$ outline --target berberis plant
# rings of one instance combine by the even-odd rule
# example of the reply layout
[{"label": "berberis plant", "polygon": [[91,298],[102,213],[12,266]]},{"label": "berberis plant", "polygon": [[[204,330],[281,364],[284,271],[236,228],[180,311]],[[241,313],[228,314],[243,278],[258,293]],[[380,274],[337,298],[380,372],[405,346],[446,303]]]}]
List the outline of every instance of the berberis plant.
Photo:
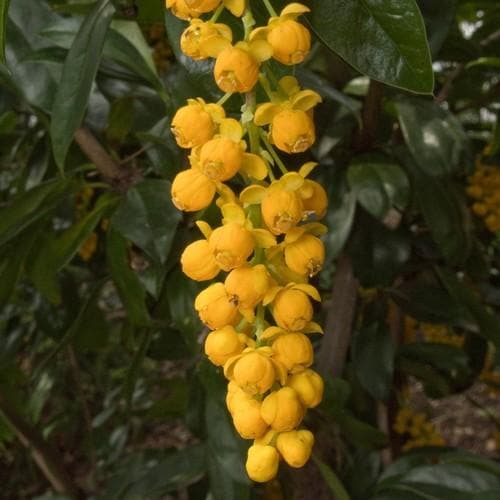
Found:
[{"label": "berberis plant", "polygon": [[500,2],[459,0],[306,0],[302,3],[269,0],[0,0],[0,481],[7,499],[179,499],[492,500],[500,498],[500,317],[500,125]]}]

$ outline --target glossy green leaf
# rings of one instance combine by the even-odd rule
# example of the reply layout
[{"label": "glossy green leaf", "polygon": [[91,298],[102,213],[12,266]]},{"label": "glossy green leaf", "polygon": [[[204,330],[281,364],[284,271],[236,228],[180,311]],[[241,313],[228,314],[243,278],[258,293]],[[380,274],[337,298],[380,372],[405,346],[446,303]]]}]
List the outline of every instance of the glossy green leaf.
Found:
[{"label": "glossy green leaf", "polygon": [[334,470],[325,463],[315,456],[313,456],[314,461],[320,471],[322,476],[336,500],[350,500],[350,497]]},{"label": "glossy green leaf", "polygon": [[138,247],[143,249],[152,259],[161,264],[165,262],[174,239],[177,226],[181,219],[181,214],[172,203],[170,193],[170,183],[163,180],[147,179],[128,190],[126,196],[111,219],[112,226],[124,236],[134,242]]},{"label": "glossy green leaf", "polygon": [[352,343],[352,360],[354,370],[359,381],[363,387],[374,399],[385,401],[390,397],[392,388],[394,364],[394,347],[390,333],[381,325],[373,324],[369,326],[361,329],[356,334]]},{"label": "glossy green leaf", "polygon": [[340,0],[313,0],[310,5],[312,13],[308,16],[313,30],[323,43],[361,73],[387,84],[418,93],[428,94],[432,93],[434,83],[429,48],[427,43],[425,29],[421,14],[414,0],[366,0],[362,1]]},{"label": "glossy green leaf", "polygon": [[473,61],[472,61],[467,64],[466,69],[467,69],[478,66],[485,66],[500,69],[500,57],[482,57],[478,59]]},{"label": "glossy green leaf", "polygon": [[115,10],[110,0],[100,0],[90,14],[86,17],[77,34],[70,49],[63,68],[61,80],[56,95],[53,110],[52,108],[51,131],[52,146],[56,162],[60,169],[64,168],[65,159],[76,129],[81,125],[84,116],[92,86],[100,61],[106,35],[110,23]]},{"label": "glossy green leaf", "polygon": [[141,326],[147,326],[150,322],[149,313],[146,304],[146,292],[136,273],[131,269],[128,261],[127,244],[126,240],[117,232],[112,229],[107,230],[106,245],[107,260],[110,272],[128,316],[130,320],[134,325]]},{"label": "glossy green leaf", "polygon": [[402,210],[407,205],[409,194],[409,184],[407,176],[401,168],[397,164],[380,163],[356,162],[350,165],[347,174],[347,179],[359,202],[364,208],[376,218],[383,219],[390,208],[394,207]]},{"label": "glossy green leaf", "polygon": [[470,161],[470,154],[467,137],[461,125],[456,117],[433,101],[415,98],[396,101],[396,108],[402,132],[406,143],[415,161],[424,173],[431,176],[444,176],[453,173],[466,161]]}]

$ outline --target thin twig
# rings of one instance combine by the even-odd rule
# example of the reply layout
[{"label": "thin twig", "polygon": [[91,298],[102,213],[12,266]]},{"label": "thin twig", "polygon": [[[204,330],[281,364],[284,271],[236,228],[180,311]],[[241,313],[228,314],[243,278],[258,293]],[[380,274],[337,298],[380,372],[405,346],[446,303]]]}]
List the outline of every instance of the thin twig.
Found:
[{"label": "thin twig", "polygon": [[137,182],[142,178],[141,173],[135,169],[122,167],[112,158],[95,137],[90,130],[84,127],[80,127],[75,134],[75,140],[83,152],[96,167],[106,181],[110,184],[117,190],[121,192],[126,192],[128,188]]},{"label": "thin twig", "polygon": [[124,165],[130,162],[154,146],[154,144],[152,143],[147,143],[136,151],[130,155],[121,160],[119,164]]},{"label": "thin twig", "polygon": [[0,412],[11,427],[20,441],[31,453],[34,460],[41,471],[57,493],[76,499],[81,497],[62,464],[62,459],[56,452],[42,437],[17,411],[10,403],[4,395],[0,394]]}]

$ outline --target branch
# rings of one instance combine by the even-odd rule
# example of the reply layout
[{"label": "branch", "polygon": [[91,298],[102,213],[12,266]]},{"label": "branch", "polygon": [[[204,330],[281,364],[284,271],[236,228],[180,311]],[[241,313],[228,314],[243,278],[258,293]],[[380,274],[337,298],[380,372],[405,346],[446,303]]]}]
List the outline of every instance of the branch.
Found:
[{"label": "branch", "polygon": [[371,79],[368,91],[364,104],[362,116],[363,125],[360,133],[357,139],[356,148],[359,152],[364,152],[371,149],[376,138],[377,132],[379,125],[379,120],[384,89],[383,84]]},{"label": "branch", "polygon": [[142,176],[138,170],[133,168],[120,166],[108,153],[94,136],[90,130],[84,127],[80,127],[75,134],[75,140],[83,152],[96,167],[103,177],[105,181],[112,185],[115,189],[121,192],[126,192],[130,186],[141,180]]},{"label": "branch", "polygon": [[19,415],[2,394],[0,394],[0,412],[11,427],[18,438],[25,447],[30,450],[33,458],[43,474],[57,493],[73,498],[80,498],[80,495],[61,464],[61,460],[56,453],[35,429]]},{"label": "branch", "polygon": [[325,332],[318,358],[318,370],[325,374],[329,372],[335,377],[341,376],[344,368],[351,336],[356,304],[357,293],[359,282],[354,276],[350,258],[344,254],[338,259],[337,268],[334,279],[332,293],[332,305],[329,307],[325,324]]}]

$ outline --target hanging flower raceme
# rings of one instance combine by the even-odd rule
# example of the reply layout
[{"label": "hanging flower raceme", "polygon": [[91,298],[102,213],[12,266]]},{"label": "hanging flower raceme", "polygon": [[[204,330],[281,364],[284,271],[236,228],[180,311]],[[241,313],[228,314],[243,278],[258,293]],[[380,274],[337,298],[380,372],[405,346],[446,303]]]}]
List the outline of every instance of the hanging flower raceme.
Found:
[{"label": "hanging flower raceme", "polygon": [[[327,228],[318,221],[325,216],[328,203],[327,193],[319,183],[308,178],[316,163],[306,163],[296,172],[289,172],[276,149],[291,154],[307,151],[316,140],[312,111],[322,99],[315,91],[300,88],[296,77],[283,77],[274,87],[266,77],[270,70],[266,62],[270,58],[287,65],[301,63],[310,51],[310,33],[296,18],[310,10],[300,3],[291,3],[277,16],[273,11],[265,26],[255,27],[250,3],[243,0],[167,0],[167,6],[176,16],[190,21],[180,39],[182,53],[195,60],[214,58],[214,81],[225,94],[218,103],[209,103],[200,98],[191,99],[174,114],[170,126],[178,146],[188,151],[189,167],[175,175],[171,190],[174,205],[187,213],[204,210],[214,202],[220,211],[220,224],[214,228],[201,219],[195,223],[203,236],[185,247],[180,259],[183,272],[192,280],[208,283],[195,299],[194,308],[209,331],[204,343],[204,351],[210,361],[221,370],[228,381],[226,403],[235,428],[242,438],[254,440],[247,453],[246,468],[251,479],[264,483],[274,477],[282,460],[292,467],[302,467],[311,455],[315,436],[302,426],[307,410],[320,404],[323,394],[323,379],[313,369],[314,353],[311,335],[323,333],[320,325],[313,321],[315,303],[321,300],[319,292],[308,281],[321,270],[325,260],[325,248],[321,239]],[[224,9],[242,19],[244,39],[234,41],[232,29],[217,20]],[[245,94],[239,118],[223,108],[229,96],[234,103],[241,93]],[[258,84],[268,97],[268,102],[256,102]]]}]

